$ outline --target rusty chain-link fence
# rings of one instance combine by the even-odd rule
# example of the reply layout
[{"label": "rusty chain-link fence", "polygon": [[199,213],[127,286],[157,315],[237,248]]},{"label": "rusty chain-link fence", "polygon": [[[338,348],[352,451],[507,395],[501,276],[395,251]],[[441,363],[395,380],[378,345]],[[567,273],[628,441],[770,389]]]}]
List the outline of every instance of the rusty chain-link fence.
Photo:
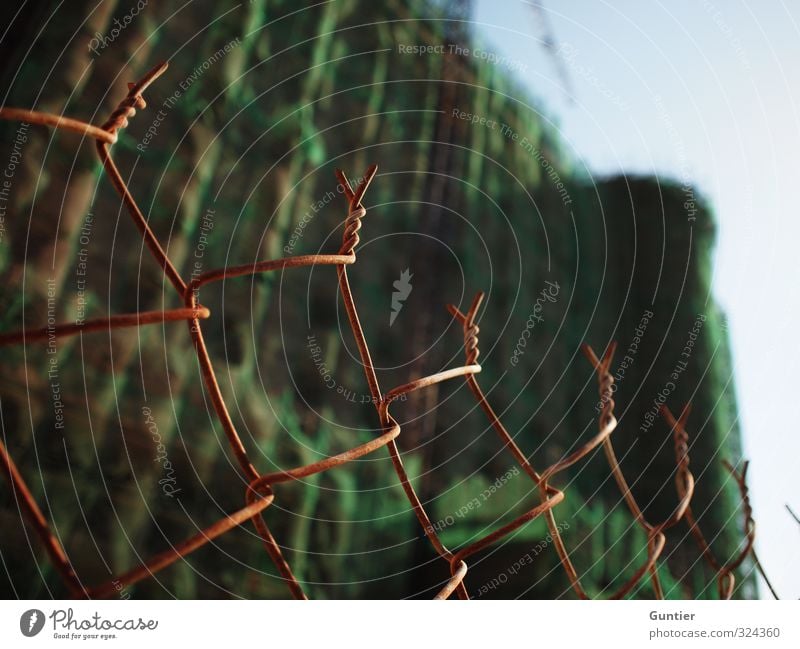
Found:
[{"label": "rusty chain-link fence", "polygon": [[[429,542],[448,567],[451,575],[435,597],[443,600],[455,593],[462,599],[470,598],[464,582],[470,557],[542,515],[562,566],[577,597],[588,598],[557,523],[557,507],[567,495],[550,483],[555,476],[602,446],[611,471],[634,520],[647,537],[646,558],[629,579],[612,594],[612,598],[624,598],[645,579],[649,579],[655,598],[665,597],[656,566],[665,545],[667,531],[685,520],[705,559],[716,573],[719,597],[729,599],[734,594],[734,571],[750,556],[758,570],[762,570],[754,551],[755,526],[746,483],[747,462],[740,468],[725,464],[739,487],[744,518],[744,541],[735,559],[722,563],[713,553],[692,512],[691,502],[695,486],[688,457],[687,406],[677,418],[663,405],[661,411],[674,436],[676,469],[675,482],[678,502],[669,518],[656,524],[648,521],[637,503],[617,461],[611,437],[618,423],[614,415],[613,378],[610,371],[615,345],[611,345],[600,358],[586,345],[583,350],[596,371],[601,407],[598,433],[581,447],[543,470],[537,470],[503,425],[479,385],[478,314],[484,294],[478,293],[466,314],[453,306],[447,307],[464,331],[465,365],[427,376],[384,392],[380,386],[348,280],[347,267],[355,263],[360,229],[367,211],[362,202],[378,168],[372,165],[355,188],[342,171],[336,173],[348,204],[342,244],[338,253],[296,256],[210,270],[185,282],[162,248],[109,152],[129,119],[147,106],[142,94],[167,68],[161,63],[135,83],[102,127],[51,114],[11,108],[0,109],[0,117],[62,129],[93,138],[103,167],[158,265],[184,304],[183,308],[122,314],[92,320],[0,334],[0,346],[25,345],[78,334],[185,320],[213,408],[248,484],[244,496],[245,506],[187,539],[106,582],[96,585],[85,585],[72,566],[67,549],[60,543],[1,439],[2,468],[14,498],[73,597],[102,598],[153,575],[234,528],[251,520],[270,558],[294,598],[307,598],[262,515],[276,499],[275,485],[334,469],[386,447],[400,484]],[[342,298],[380,423],[382,433],[370,441],[320,461],[279,472],[263,473],[252,463],[226,405],[204,337],[202,323],[211,313],[200,301],[202,287],[215,282],[290,268],[320,265],[335,266]],[[448,549],[440,539],[403,465],[397,442],[402,428],[389,411],[393,401],[437,383],[463,377],[502,444],[537,487],[540,499],[526,512],[462,548]]]}]

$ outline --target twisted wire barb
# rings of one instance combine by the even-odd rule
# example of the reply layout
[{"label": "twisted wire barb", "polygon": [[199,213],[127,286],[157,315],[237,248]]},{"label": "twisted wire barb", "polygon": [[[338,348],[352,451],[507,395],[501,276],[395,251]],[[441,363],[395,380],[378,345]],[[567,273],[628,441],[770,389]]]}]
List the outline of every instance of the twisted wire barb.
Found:
[{"label": "twisted wire barb", "polygon": [[[553,510],[565,497],[564,492],[549,484],[549,480],[588,455],[602,443],[613,458],[613,450],[610,445],[610,436],[617,424],[613,411],[610,386],[613,379],[608,371],[613,351],[613,346],[606,354],[602,363],[598,363],[598,375],[604,406],[599,422],[599,431],[595,436],[566,457],[551,465],[539,474],[516,443],[492,408],[474,375],[468,376],[466,380],[473,394],[506,448],[510,451],[519,465],[539,488],[540,503],[505,525],[481,538],[459,551],[456,558],[462,559],[483,549],[510,534],[524,524],[540,516],[544,516],[561,564],[568,576],[571,586],[579,598],[588,599],[561,535]],[[655,562],[664,545],[664,535],[659,532],[648,534],[648,556],[646,561],[620,589],[611,595],[611,599],[619,599],[628,594],[648,570],[654,577],[654,586],[657,596],[663,596],[655,571]],[[449,305],[449,310],[463,325],[465,354],[468,360],[476,359],[479,354],[477,334],[480,330],[474,321],[474,314],[463,315],[455,306]],[[621,475],[618,465],[612,462],[612,471]],[[474,304],[483,300],[483,293],[478,293]]]},{"label": "twisted wire barb", "polygon": [[[339,254],[301,255],[209,270],[185,282],[165,252],[110,155],[110,149],[136,112],[147,107],[142,94],[168,67],[162,62],[135,83],[128,83],[128,93],[101,127],[61,116],[14,108],[0,108],[0,119],[24,121],[77,133],[95,140],[97,152],[104,169],[152,255],[183,302],[183,308],[116,315],[75,323],[58,324],[54,327],[0,334],[0,347],[100,331],[174,321],[186,321],[201,370],[202,379],[231,450],[248,482],[243,508],[220,519],[199,532],[111,580],[93,587],[84,586],[75,572],[59,539],[55,536],[4,444],[0,441],[0,465],[21,508],[70,593],[75,597],[106,597],[153,575],[247,521],[252,521],[266,551],[294,598],[307,598],[262,515],[275,499],[273,486],[337,468],[386,446],[403,490],[427,538],[441,559],[448,563],[450,576],[434,598],[444,600],[456,592],[461,599],[469,598],[464,582],[468,568],[465,560],[543,514],[561,562],[578,597],[588,598],[569,556],[553,512],[566,495],[547,481],[603,445],[613,474],[636,521],[648,535],[647,560],[612,597],[625,597],[648,572],[657,597],[664,597],[656,569],[656,562],[664,547],[664,531],[685,517],[709,562],[719,571],[719,589],[730,598],[734,584],[732,572],[752,549],[755,530],[745,482],[746,465],[740,475],[729,467],[739,486],[745,509],[747,545],[739,558],[723,567],[717,562],[694,521],[689,503],[694,489],[694,479],[689,471],[687,437],[684,425],[688,407],[677,422],[665,411],[674,431],[677,463],[676,484],[681,499],[671,518],[655,526],[647,522],[630,491],[615,456],[610,437],[618,423],[613,414],[612,383],[609,368],[614,349],[611,345],[600,362],[588,346],[583,349],[596,369],[603,406],[596,435],[571,454],[538,473],[495,414],[477,382],[479,349],[476,317],[484,296],[478,292],[466,315],[450,304],[450,313],[462,324],[466,364],[406,383],[382,393],[347,276],[347,266],[355,263],[362,220],[368,212],[361,202],[378,169],[372,164],[355,190],[341,169],[335,172],[348,204]],[[211,283],[278,270],[329,264],[336,267],[339,287],[382,431],[372,440],[316,462],[290,469],[261,474],[252,462],[225,403],[205,341],[201,321],[210,318],[210,311],[199,302],[200,288]],[[397,441],[402,428],[388,410],[393,401],[411,392],[462,376],[503,443],[539,489],[540,502],[523,514],[453,553],[440,539],[405,470]]]},{"label": "twisted wire barb", "polygon": [[[744,461],[740,472],[727,460],[723,460],[723,465],[736,482],[741,501],[744,521],[743,530],[745,541],[744,546],[734,558],[725,563],[719,561],[711,548],[694,516],[691,506],[687,501],[685,516],[690,532],[698,546],[704,559],[717,574],[717,587],[720,598],[728,600],[732,597],[735,585],[734,571],[750,556],[756,568],[764,579],[775,600],[779,598],[764,570],[755,551],[755,534],[756,530],[746,477],[750,461]],[[688,434],[685,429],[689,406],[685,408],[681,416],[677,420],[667,406],[662,404],[661,410],[666,419],[680,437],[685,448],[686,462],[688,466]],[[680,494],[683,486],[676,483]]]}]

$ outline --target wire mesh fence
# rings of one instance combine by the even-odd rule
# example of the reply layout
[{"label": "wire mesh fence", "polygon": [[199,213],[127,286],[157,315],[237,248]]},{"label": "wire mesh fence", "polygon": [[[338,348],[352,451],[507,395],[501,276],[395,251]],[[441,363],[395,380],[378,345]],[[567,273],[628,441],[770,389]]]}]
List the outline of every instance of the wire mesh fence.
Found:
[{"label": "wire mesh fence", "polygon": [[[675,485],[678,501],[671,515],[657,524],[648,521],[633,494],[615,454],[611,436],[617,426],[611,365],[615,349],[613,343],[599,358],[588,345],[583,350],[596,373],[601,407],[597,433],[579,448],[538,471],[496,414],[479,384],[479,314],[484,295],[479,291],[466,313],[451,305],[447,308],[462,328],[466,364],[423,377],[383,392],[348,280],[347,267],[355,263],[360,231],[367,210],[362,202],[378,168],[373,164],[354,188],[342,170],[335,173],[348,205],[342,242],[337,253],[294,256],[208,270],[184,280],[154,233],[109,151],[136,112],[147,107],[142,94],[167,68],[160,63],[136,83],[130,83],[128,93],[102,127],[47,113],[10,108],[0,108],[0,117],[62,129],[94,139],[101,163],[151,254],[184,307],[165,310],[135,312],[0,334],[0,346],[25,345],[86,333],[185,321],[211,404],[247,485],[242,508],[225,516],[203,530],[109,580],[96,585],[86,585],[74,569],[67,550],[55,534],[5,445],[0,441],[3,471],[13,496],[69,592],[75,597],[103,598],[154,575],[222,535],[250,521],[292,597],[305,600],[306,594],[262,514],[279,497],[274,486],[336,469],[370,454],[388,451],[394,471],[424,533],[436,553],[447,565],[450,576],[437,592],[435,599],[470,598],[465,582],[470,557],[514,533],[525,524],[541,516],[545,521],[560,563],[576,596],[589,599],[561,531],[556,512],[567,495],[550,482],[560,473],[602,447],[611,472],[635,524],[646,534],[646,557],[631,576],[610,597],[623,599],[647,579],[655,598],[665,597],[657,567],[666,543],[666,532],[685,521],[703,556],[716,575],[718,596],[729,599],[734,595],[735,572],[749,556],[760,571],[761,567],[754,551],[755,525],[746,482],[747,462],[740,468],[725,464],[740,490],[744,523],[744,540],[735,558],[723,562],[713,553],[691,509],[696,482],[690,469],[687,424],[689,405],[676,418],[665,405],[660,409],[673,434],[676,466]],[[251,459],[223,396],[203,331],[203,323],[212,313],[201,301],[202,287],[222,281],[292,268],[330,265],[336,268],[338,286],[382,432],[373,439],[316,462],[281,471],[262,473]],[[463,546],[449,549],[442,541],[405,468],[397,442],[402,427],[389,411],[392,404],[409,394],[452,379],[463,379],[502,445],[531,480],[540,497],[527,511]]]}]

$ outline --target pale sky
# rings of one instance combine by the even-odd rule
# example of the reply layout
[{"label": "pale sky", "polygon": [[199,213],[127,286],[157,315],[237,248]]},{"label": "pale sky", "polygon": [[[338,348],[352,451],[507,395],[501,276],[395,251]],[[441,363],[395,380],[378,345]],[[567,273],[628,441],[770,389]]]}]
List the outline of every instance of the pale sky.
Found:
[{"label": "pale sky", "polygon": [[[694,0],[543,0],[552,31],[568,81],[541,45],[542,25],[531,3],[518,0],[476,0],[475,33],[489,49],[509,57],[519,77],[541,101],[544,113],[558,124],[569,155],[577,165],[602,176],[621,172],[659,174],[681,180],[688,175],[712,205],[719,223],[714,282],[714,295],[728,316],[745,456],[750,460],[749,481],[757,528],[757,552],[779,595],[785,599],[800,599],[800,528],[786,510],[786,502],[800,514],[800,419],[793,407],[798,400],[800,296],[797,289],[800,231],[798,214],[800,174],[800,4],[771,0],[757,2]],[[761,597],[772,598],[762,586]]]}]

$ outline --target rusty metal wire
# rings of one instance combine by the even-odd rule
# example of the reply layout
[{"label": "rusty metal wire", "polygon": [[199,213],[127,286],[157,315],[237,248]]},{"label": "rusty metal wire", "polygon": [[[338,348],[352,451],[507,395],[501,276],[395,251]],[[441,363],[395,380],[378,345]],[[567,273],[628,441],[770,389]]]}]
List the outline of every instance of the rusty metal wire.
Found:
[{"label": "rusty metal wire", "polygon": [[[147,106],[142,94],[166,69],[166,62],[153,67],[139,82],[128,84],[128,93],[101,127],[61,116],[13,108],[0,108],[0,119],[17,120],[62,129],[93,138],[103,167],[151,253],[185,306],[177,309],[132,313],[46,328],[0,334],[0,347],[42,341],[53,335],[57,337],[174,321],[186,321],[211,403],[242,473],[248,479],[244,508],[227,515],[195,535],[102,584],[86,587],[75,573],[67,553],[54,533],[1,439],[0,450],[3,472],[24,514],[72,597],[103,598],[153,575],[227,532],[251,520],[265,549],[294,598],[307,599],[262,514],[276,499],[273,486],[337,468],[386,447],[404,492],[426,536],[438,555],[448,564],[450,577],[434,599],[445,599],[455,593],[464,600],[469,598],[464,581],[468,568],[466,559],[504,538],[532,520],[544,516],[561,563],[578,598],[589,599],[564,542],[553,511],[566,495],[549,481],[602,445],[614,478],[635,521],[647,535],[647,557],[631,577],[612,594],[612,598],[624,598],[648,575],[656,598],[664,598],[656,564],[665,544],[665,531],[685,519],[707,562],[717,571],[720,597],[731,598],[735,585],[733,573],[750,554],[759,566],[753,550],[755,528],[745,480],[747,463],[740,472],[726,463],[740,490],[745,518],[746,544],[735,560],[722,565],[714,556],[693,515],[690,504],[695,481],[689,469],[688,438],[685,428],[689,407],[676,420],[666,407],[662,412],[673,430],[677,468],[675,480],[679,501],[671,517],[658,524],[649,524],[634,498],[619,466],[610,437],[616,426],[610,368],[615,346],[611,345],[600,360],[588,345],[583,349],[597,373],[598,387],[603,405],[597,434],[575,451],[538,473],[495,413],[475,378],[480,373],[477,316],[484,294],[478,293],[466,314],[451,305],[447,308],[463,329],[466,364],[382,392],[348,281],[347,267],[355,263],[360,229],[367,210],[361,202],[378,169],[372,165],[355,189],[342,171],[335,171],[349,206],[339,253],[296,256],[210,270],[186,283],[170,260],[141,211],[110,154],[110,148],[131,117]],[[206,344],[201,323],[211,312],[198,301],[201,288],[211,283],[283,269],[331,264],[336,267],[339,287],[382,431],[375,439],[314,463],[272,473],[261,473],[251,461],[224,400]],[[538,488],[539,502],[524,513],[464,547],[451,551],[442,543],[404,467],[397,442],[402,428],[389,411],[391,403],[406,394],[462,376],[502,443]]]}]

